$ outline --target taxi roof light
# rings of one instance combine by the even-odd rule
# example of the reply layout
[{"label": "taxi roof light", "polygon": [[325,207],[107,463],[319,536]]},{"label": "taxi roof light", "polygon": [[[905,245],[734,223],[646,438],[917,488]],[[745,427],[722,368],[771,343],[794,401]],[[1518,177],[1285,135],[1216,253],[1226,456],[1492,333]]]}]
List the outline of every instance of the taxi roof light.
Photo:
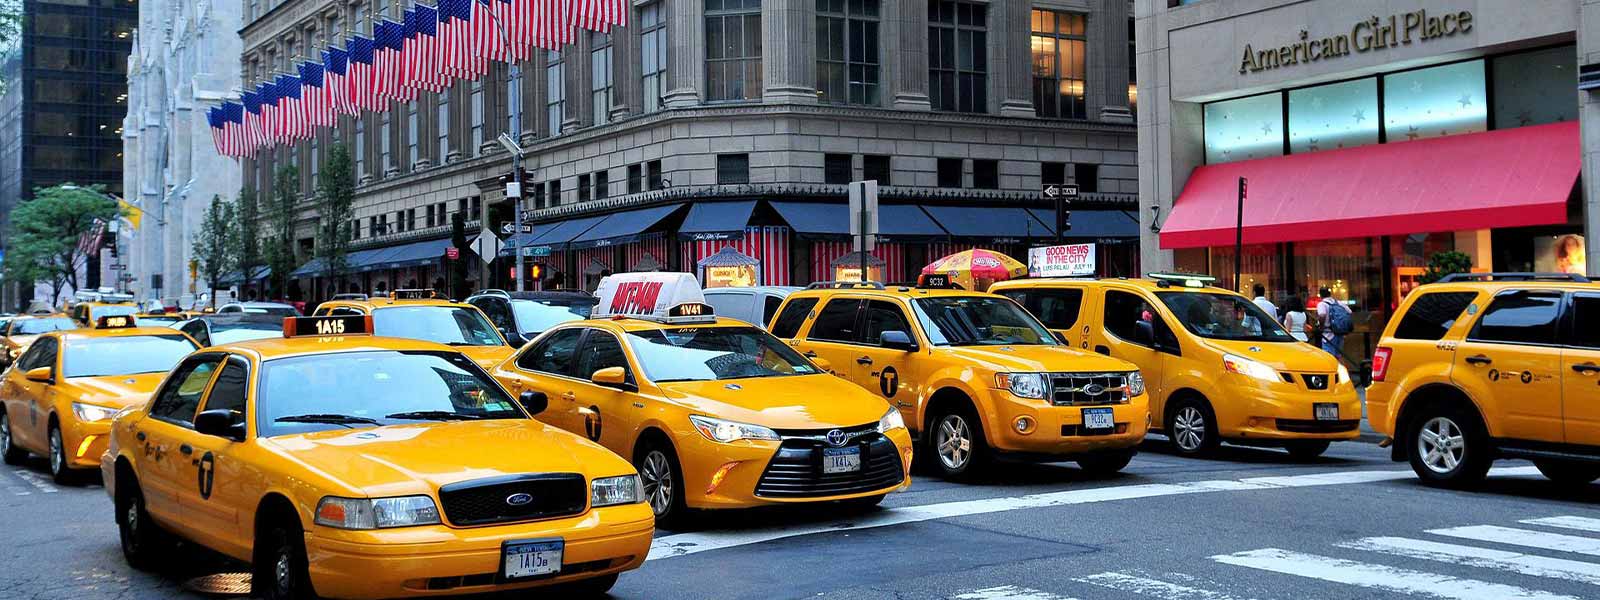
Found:
[{"label": "taxi roof light", "polygon": [[595,294],[599,301],[590,317],[597,319],[616,319],[631,318],[668,324],[713,323],[717,320],[714,308],[706,302],[698,281],[689,273],[647,272],[614,274],[602,279]]},{"label": "taxi roof light", "polygon": [[390,300],[429,300],[438,299],[439,295],[437,291],[432,289],[395,289],[390,294]]},{"label": "taxi roof light", "polygon": [[1148,278],[1156,281],[1159,286],[1164,287],[1175,285],[1192,288],[1200,288],[1210,286],[1217,281],[1217,277],[1197,273],[1175,272],[1153,272],[1146,274]]},{"label": "taxi roof light", "polygon": [[331,337],[355,335],[373,335],[373,316],[367,315],[331,316],[285,317],[283,321],[283,334],[285,338],[316,337]]},{"label": "taxi roof light", "polygon": [[137,326],[136,320],[133,316],[125,315],[109,315],[100,317],[96,323],[96,329],[113,329],[132,328]]},{"label": "taxi roof light", "polygon": [[868,289],[881,290],[885,289],[885,285],[880,282],[846,281],[822,281],[809,284],[806,289]]},{"label": "taxi roof light", "polygon": [[120,303],[128,303],[133,302],[134,298],[133,294],[123,293],[117,293],[108,289],[100,290],[80,290],[74,293],[74,298],[79,302]]}]

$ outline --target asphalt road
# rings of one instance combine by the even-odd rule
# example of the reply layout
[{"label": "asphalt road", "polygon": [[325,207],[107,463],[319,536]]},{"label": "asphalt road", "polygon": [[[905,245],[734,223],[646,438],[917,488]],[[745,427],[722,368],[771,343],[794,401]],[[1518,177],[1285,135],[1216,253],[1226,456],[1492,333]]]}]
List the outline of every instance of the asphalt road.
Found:
[{"label": "asphalt road", "polygon": [[[1600,591],[1600,486],[1565,491],[1538,477],[1527,463],[1501,463],[1483,489],[1468,493],[1423,488],[1404,465],[1387,462],[1387,452],[1365,443],[1338,443],[1322,461],[1297,464],[1280,451],[1227,447],[1213,460],[1172,457],[1152,442],[1121,477],[1095,480],[1068,464],[1009,464],[977,484],[960,485],[924,478],[874,511],[845,515],[831,508],[717,514],[704,518],[694,531],[659,531],[650,562],[624,577],[611,595],[627,599],[851,599],[1047,600],[1106,598],[1193,600],[1395,597],[1513,599],[1595,598]],[[166,574],[132,572],[121,559],[109,501],[98,486],[62,487],[49,483],[42,461],[23,468],[0,466],[0,598],[201,598],[183,588],[191,577],[240,569],[200,550],[179,550]]]}]

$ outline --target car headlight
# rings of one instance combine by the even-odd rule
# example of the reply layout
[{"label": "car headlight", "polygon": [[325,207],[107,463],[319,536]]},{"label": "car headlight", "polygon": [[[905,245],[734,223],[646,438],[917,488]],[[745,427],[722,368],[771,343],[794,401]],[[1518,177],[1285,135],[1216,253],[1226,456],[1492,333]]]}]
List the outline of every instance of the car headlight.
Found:
[{"label": "car headlight", "polygon": [[82,422],[91,422],[111,419],[119,412],[118,409],[74,402],[72,405],[72,409],[77,419]]},{"label": "car headlight", "polygon": [[1352,381],[1350,373],[1343,363],[1339,363],[1337,366],[1337,376],[1336,383],[1347,383]]},{"label": "car headlight", "polygon": [[637,475],[627,475],[595,479],[591,486],[591,508],[637,503],[643,501],[642,485]]},{"label": "car headlight", "polygon": [[410,496],[370,499],[327,496],[321,499],[317,508],[315,523],[319,525],[338,528],[359,530],[440,524],[440,512],[430,496]]},{"label": "car headlight", "polygon": [[1246,375],[1267,382],[1283,382],[1275,370],[1263,363],[1234,355],[1229,354],[1223,356],[1223,367],[1228,372]]},{"label": "car headlight", "polygon": [[877,432],[882,433],[897,429],[905,429],[905,422],[897,407],[891,407],[889,411],[884,415],[880,419],[877,426]]},{"label": "car headlight", "polygon": [[1127,395],[1130,397],[1138,396],[1144,394],[1146,390],[1146,384],[1141,372],[1135,371],[1128,375],[1127,382],[1128,390]]},{"label": "car headlight", "polygon": [[768,440],[777,441],[781,439],[774,430],[762,426],[731,421],[696,415],[691,415],[690,420],[697,430],[705,437],[710,440],[721,443],[731,443],[742,439],[747,440]]},{"label": "car headlight", "polygon": [[1008,389],[1012,394],[1021,398],[1038,399],[1045,398],[1047,391],[1047,383],[1043,374],[1037,373],[1001,373],[996,375],[997,388]]}]

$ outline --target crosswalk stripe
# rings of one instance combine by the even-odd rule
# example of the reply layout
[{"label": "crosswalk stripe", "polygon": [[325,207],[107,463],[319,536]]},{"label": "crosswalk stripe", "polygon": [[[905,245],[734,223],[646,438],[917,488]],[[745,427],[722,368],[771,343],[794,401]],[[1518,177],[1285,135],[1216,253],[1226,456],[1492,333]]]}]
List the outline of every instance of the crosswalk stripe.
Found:
[{"label": "crosswalk stripe", "polygon": [[1406,594],[1421,595],[1454,600],[1577,600],[1573,597],[1502,584],[1327,557],[1273,548],[1267,548],[1233,554],[1212,556],[1213,560],[1226,564]]},{"label": "crosswalk stripe", "polygon": [[1593,585],[1600,585],[1600,564],[1525,554],[1507,551],[1396,537],[1374,537],[1336,544],[1341,547],[1479,568],[1486,568],[1538,577],[1572,580]]},{"label": "crosswalk stripe", "polygon": [[1075,581],[1108,588],[1161,598],[1165,600],[1239,600],[1234,597],[1220,592],[1195,588],[1120,572],[1107,572],[1075,579]]},{"label": "crosswalk stripe", "polygon": [[1429,530],[1428,533],[1451,537],[1581,554],[1592,556],[1600,556],[1600,539],[1574,536],[1490,525],[1481,525]]},{"label": "crosswalk stripe", "polygon": [[1520,523],[1600,533],[1600,519],[1596,519],[1573,516],[1558,516],[1554,517],[1522,520]]},{"label": "crosswalk stripe", "polygon": [[951,600],[1076,600],[1078,599],[1058,595],[1030,588],[1008,585],[976,590],[954,596]]},{"label": "crosswalk stripe", "polygon": [[13,473],[26,482],[43,493],[57,493],[59,490],[53,485],[43,480],[41,476],[30,471],[19,469],[14,469]]},{"label": "crosswalk stripe", "polygon": [[0,477],[0,485],[2,485],[14,495],[19,496],[24,496],[31,495],[32,492],[25,487],[22,486],[10,478]]}]

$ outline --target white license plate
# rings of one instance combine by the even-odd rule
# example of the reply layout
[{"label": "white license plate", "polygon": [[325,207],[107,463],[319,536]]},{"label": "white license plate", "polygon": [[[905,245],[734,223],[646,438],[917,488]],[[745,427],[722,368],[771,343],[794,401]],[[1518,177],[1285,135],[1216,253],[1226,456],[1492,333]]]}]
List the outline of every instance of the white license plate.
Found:
[{"label": "white license plate", "polygon": [[1107,408],[1087,408],[1082,410],[1082,425],[1084,429],[1095,430],[1102,430],[1113,429],[1115,426],[1113,409]]},{"label": "white license plate", "polygon": [[823,474],[829,474],[857,472],[861,470],[861,449],[857,447],[845,447],[841,448],[823,448]]},{"label": "white license plate", "polygon": [[547,541],[509,542],[503,546],[503,578],[509,580],[559,573],[562,565],[564,542],[560,540]]},{"label": "white license plate", "polygon": [[1330,403],[1318,403],[1314,405],[1314,415],[1316,420],[1323,421],[1334,421],[1339,420],[1339,408],[1338,404]]}]

